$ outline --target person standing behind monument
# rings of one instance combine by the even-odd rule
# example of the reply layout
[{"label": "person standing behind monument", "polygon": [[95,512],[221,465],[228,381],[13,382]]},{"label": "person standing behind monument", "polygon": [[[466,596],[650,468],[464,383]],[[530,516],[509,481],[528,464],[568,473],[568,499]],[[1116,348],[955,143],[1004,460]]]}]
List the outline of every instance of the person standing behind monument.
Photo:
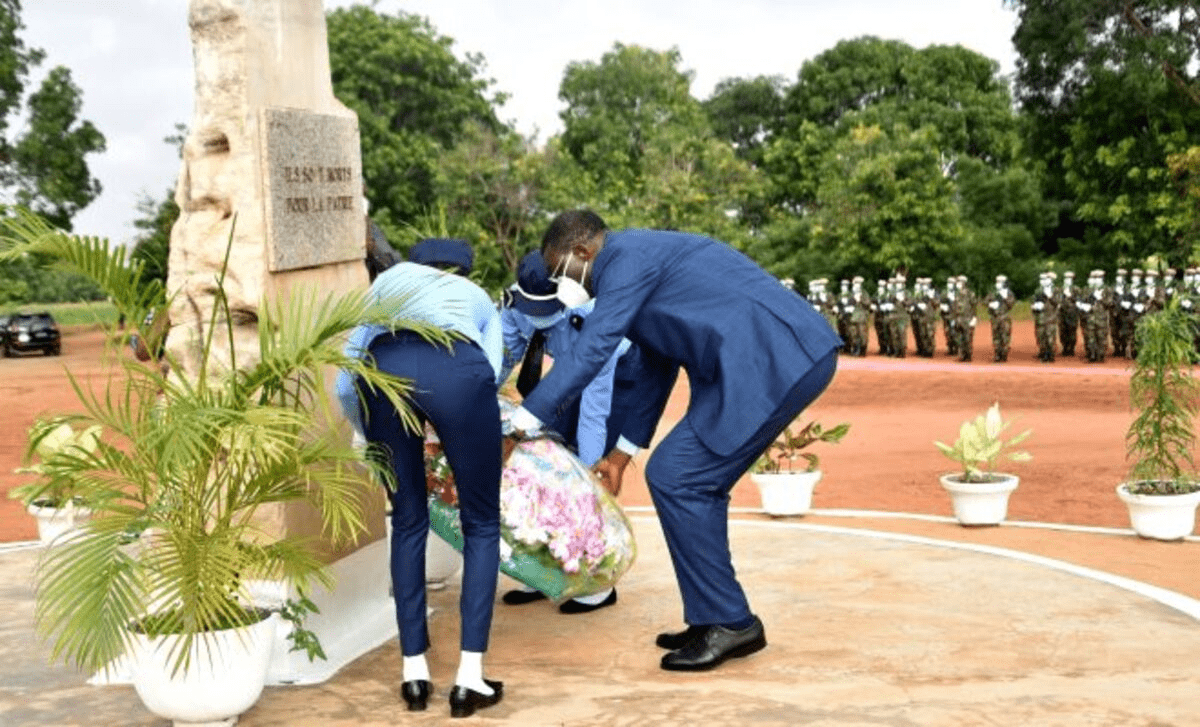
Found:
[{"label": "person standing behind monument", "polygon": [[1032,299],[1031,308],[1035,324],[1035,334],[1038,346],[1038,360],[1049,363],[1055,360],[1058,317],[1057,304],[1049,274],[1044,272],[1039,274],[1039,284]]},{"label": "person standing behind monument", "polygon": [[[370,298],[380,302],[407,298],[406,314],[459,336],[450,346],[429,343],[414,332],[364,324],[351,331],[346,353],[369,359],[381,370],[413,381],[412,404],[423,426],[427,421],[437,433],[455,478],[464,536],[459,668],[449,698],[452,717],[464,717],[502,700],[503,683],[483,678],[483,655],[487,651],[499,565],[501,436],[497,389],[502,363],[502,339],[499,314],[487,293],[464,277],[445,270],[468,271],[473,260],[469,246],[463,241],[422,241],[410,251],[410,262],[401,262],[379,273],[370,288]],[[346,416],[378,454],[387,458],[396,477],[388,495],[391,505],[391,572],[402,656],[401,696],[411,711],[425,710],[433,689],[425,654],[429,647],[425,577],[425,553],[430,524],[426,488],[423,430],[416,434],[403,424],[393,402],[363,386],[343,369],[337,378],[337,393]]]},{"label": "person standing behind monument", "polygon": [[994,290],[990,292],[986,300],[987,309],[991,320],[992,338],[995,362],[1006,362],[1011,346],[1011,336],[1012,328],[1011,311],[1015,303],[1015,297],[1007,285],[1007,277],[999,274],[996,278]]},{"label": "person standing behind monument", "polygon": [[1075,304],[1078,293],[1074,285],[1074,271],[1068,270],[1063,273],[1063,282],[1059,296],[1059,315],[1058,330],[1062,356],[1074,356],[1078,338],[1077,334],[1081,324],[1079,312]]},{"label": "person standing behind monument", "polygon": [[752,610],[733,568],[728,541],[729,493],[735,483],[786,427],[826,389],[836,369],[839,338],[806,302],[789,293],[745,255],[721,242],[696,234],[640,229],[609,231],[598,214],[578,209],[557,215],[543,237],[542,252],[550,269],[558,274],[559,298],[572,307],[594,297],[597,303],[577,345],[551,369],[511,419],[517,431],[533,431],[589,382],[625,337],[638,346],[640,373],[618,447],[596,467],[613,494],[620,492],[624,471],[636,446],[648,447],[682,367],[687,375],[691,393],[687,412],[655,448],[644,471],[672,561],[681,596],[686,630],[660,634],[655,643],[669,652],[660,660],[663,670],[694,671],[713,669],[731,658],[747,656],[766,647],[765,627]]}]

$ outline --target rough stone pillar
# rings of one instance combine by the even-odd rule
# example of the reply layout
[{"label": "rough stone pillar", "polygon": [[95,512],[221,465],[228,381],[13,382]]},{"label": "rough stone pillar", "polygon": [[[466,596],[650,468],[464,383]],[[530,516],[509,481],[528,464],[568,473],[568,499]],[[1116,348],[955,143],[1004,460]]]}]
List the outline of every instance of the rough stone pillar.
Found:
[{"label": "rough stone pillar", "polygon": [[[240,366],[256,360],[258,311],[262,301],[294,294],[317,295],[366,288],[364,213],[358,117],[333,96],[322,0],[191,0],[189,11],[195,66],[195,107],[175,196],[182,213],[171,234],[168,289],[173,295],[168,349],[181,364],[180,376],[195,373],[215,303],[214,286],[229,250],[224,286],[234,316],[236,360]],[[370,504],[370,534],[354,547],[326,553],[344,592],[326,595],[331,600],[371,601],[372,615],[363,616],[359,603],[323,605],[322,626],[338,632],[340,618],[368,622],[375,618],[380,599],[387,600],[386,559],[362,556],[363,548],[384,546],[383,496],[378,486],[363,482]],[[290,505],[268,512],[262,524],[280,534],[318,535],[320,522],[305,506]],[[215,335],[213,362],[230,361],[226,335]],[[321,635],[327,652],[339,650]],[[274,668],[281,680],[289,680],[285,669]],[[331,652],[329,668],[336,668],[338,659]]]}]

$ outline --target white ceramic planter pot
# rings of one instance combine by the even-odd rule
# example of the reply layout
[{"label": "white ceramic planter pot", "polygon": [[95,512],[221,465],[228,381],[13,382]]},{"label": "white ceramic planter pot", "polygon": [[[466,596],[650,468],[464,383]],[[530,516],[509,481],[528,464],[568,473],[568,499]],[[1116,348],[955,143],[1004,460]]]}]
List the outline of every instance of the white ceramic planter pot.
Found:
[{"label": "white ceramic planter pot", "polygon": [[814,489],[822,476],[820,469],[809,472],[758,473],[751,473],[751,479],[759,488],[764,513],[774,516],[787,516],[800,515],[810,512]]},{"label": "white ceramic planter pot", "polygon": [[966,483],[958,481],[959,473],[941,475],[940,480],[942,486],[950,493],[955,518],[963,525],[997,525],[1006,519],[1009,494],[1018,487],[1019,477],[1003,473],[993,473],[1000,479],[994,482],[980,483]]},{"label": "white ceramic planter pot", "polygon": [[68,539],[74,534],[79,531],[92,514],[90,509],[71,504],[60,508],[42,506],[32,504],[27,507],[27,511],[36,519],[40,543],[49,546]]},{"label": "white ceramic planter pot", "polygon": [[251,626],[210,633],[205,639],[196,638],[192,643],[190,664],[173,677],[171,651],[179,636],[166,636],[153,639],[135,633],[131,657],[134,687],[147,709],[158,716],[173,720],[175,727],[216,727],[236,724],[238,716],[255,704],[263,689],[271,656],[278,615],[273,615]]},{"label": "white ceramic planter pot", "polygon": [[1148,495],[1134,494],[1129,491],[1127,482],[1116,487],[1117,496],[1127,505],[1132,527],[1137,534],[1144,538],[1169,541],[1183,539],[1194,531],[1197,507],[1200,503],[1200,492],[1172,495]]}]

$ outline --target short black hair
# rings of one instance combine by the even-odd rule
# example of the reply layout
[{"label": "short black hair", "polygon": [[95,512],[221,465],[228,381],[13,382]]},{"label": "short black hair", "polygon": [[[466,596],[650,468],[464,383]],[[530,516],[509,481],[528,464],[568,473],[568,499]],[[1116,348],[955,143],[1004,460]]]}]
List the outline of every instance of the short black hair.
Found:
[{"label": "short black hair", "polygon": [[601,217],[593,211],[585,209],[577,209],[561,213],[553,219],[542,238],[542,254],[553,253],[558,256],[569,252],[574,245],[587,242],[598,234],[603,234],[608,228]]}]

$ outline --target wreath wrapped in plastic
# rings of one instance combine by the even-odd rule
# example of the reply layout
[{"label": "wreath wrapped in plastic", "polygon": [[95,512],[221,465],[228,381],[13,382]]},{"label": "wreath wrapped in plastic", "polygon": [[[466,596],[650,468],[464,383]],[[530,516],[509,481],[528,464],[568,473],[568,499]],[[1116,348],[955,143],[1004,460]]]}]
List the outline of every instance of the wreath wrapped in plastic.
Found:
[{"label": "wreath wrapped in plastic", "polygon": [[[509,454],[502,472],[500,499],[501,531],[501,572],[540,591],[556,603],[574,597],[594,594],[613,586],[636,560],[636,542],[629,522],[617,501],[602,487],[596,475],[556,437],[544,434],[518,442]],[[463,541],[459,512],[452,496],[452,478],[437,447],[426,448],[430,490],[431,529],[461,553]],[[501,398],[502,418],[506,421],[514,406]],[[505,422],[505,434],[512,434]]]}]

